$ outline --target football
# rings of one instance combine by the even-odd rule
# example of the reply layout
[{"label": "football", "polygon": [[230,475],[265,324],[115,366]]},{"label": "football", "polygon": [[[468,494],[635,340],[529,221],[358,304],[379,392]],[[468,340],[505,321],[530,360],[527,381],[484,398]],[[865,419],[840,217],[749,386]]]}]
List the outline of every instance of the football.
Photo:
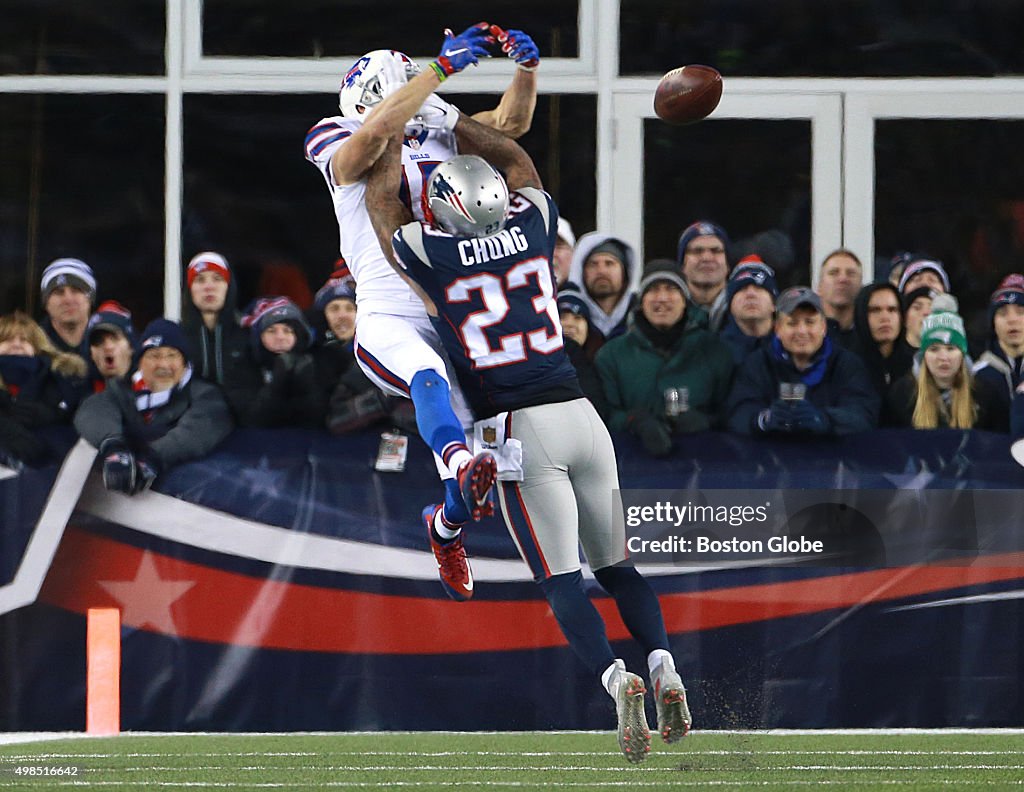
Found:
[{"label": "football", "polygon": [[654,110],[658,117],[669,124],[682,125],[697,122],[708,116],[717,106],[720,100],[723,87],[721,75],[715,68],[703,65],[687,65],[675,69],[665,74],[659,82],[654,97]]}]

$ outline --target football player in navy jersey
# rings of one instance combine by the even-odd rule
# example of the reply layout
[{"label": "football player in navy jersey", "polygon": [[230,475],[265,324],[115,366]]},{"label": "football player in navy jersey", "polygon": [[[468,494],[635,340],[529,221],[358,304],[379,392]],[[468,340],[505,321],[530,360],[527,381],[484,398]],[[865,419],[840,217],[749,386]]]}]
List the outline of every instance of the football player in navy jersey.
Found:
[{"label": "football player in navy jersey", "polygon": [[645,650],[654,687],[660,733],[667,743],[686,735],[691,721],[683,685],[676,670],[657,596],[627,558],[624,527],[609,509],[618,481],[614,447],[605,426],[580,389],[574,369],[563,348],[551,262],[557,234],[558,207],[544,191],[530,157],[511,139],[506,146],[508,183],[485,159],[472,155],[455,156],[435,168],[426,189],[426,221],[414,222],[400,199],[399,139],[393,139],[369,175],[365,202],[383,250],[428,306],[473,413],[477,443],[493,452],[498,462],[498,497],[507,527],[545,596],[569,644],[616,701],[619,745],[630,762],[642,761],[651,747],[644,706],[645,683],[614,656],[601,618],[584,590],[578,548],[581,543],[596,580],[613,598],[625,625]]}]

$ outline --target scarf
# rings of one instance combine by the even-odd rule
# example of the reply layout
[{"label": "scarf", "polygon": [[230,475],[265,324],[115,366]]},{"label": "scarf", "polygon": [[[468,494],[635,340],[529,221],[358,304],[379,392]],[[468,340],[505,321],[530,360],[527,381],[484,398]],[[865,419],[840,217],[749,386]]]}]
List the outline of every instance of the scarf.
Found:
[{"label": "scarf", "polygon": [[0,381],[15,398],[20,395],[33,396],[38,388],[37,384],[39,375],[49,364],[49,360],[41,356],[3,355],[0,359]]},{"label": "scarf", "polygon": [[180,381],[173,387],[167,390],[159,392],[151,391],[143,378],[141,371],[136,371],[131,377],[132,389],[135,395],[136,408],[142,415],[145,422],[150,423],[155,411],[167,405],[174,393],[181,390],[189,383],[193,371],[191,365],[187,365]]},{"label": "scarf", "polygon": [[[822,346],[811,359],[811,364],[802,371],[798,372],[801,380],[809,388],[816,386],[823,380],[828,361],[833,351],[831,339],[827,335]],[[792,363],[792,357],[782,346],[777,335],[772,335],[771,349],[774,356],[777,360]]]},{"label": "scarf", "polygon": [[686,314],[675,324],[665,330],[654,327],[646,318],[640,310],[634,316],[634,326],[658,351],[667,352],[679,341],[686,329]]}]

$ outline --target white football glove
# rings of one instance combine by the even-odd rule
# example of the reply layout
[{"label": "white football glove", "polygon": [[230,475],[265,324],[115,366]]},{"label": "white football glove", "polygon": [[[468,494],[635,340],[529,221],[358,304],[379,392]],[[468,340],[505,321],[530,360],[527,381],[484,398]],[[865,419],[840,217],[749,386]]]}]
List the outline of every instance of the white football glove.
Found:
[{"label": "white football glove", "polygon": [[413,117],[406,125],[406,134],[416,136],[426,129],[452,131],[459,119],[460,111],[453,105],[440,98],[437,94],[432,93],[427,98]]},{"label": "white football glove", "polygon": [[391,58],[387,58],[382,66],[379,76],[382,98],[386,98],[400,89],[408,82],[408,76],[405,67],[395,56]]}]

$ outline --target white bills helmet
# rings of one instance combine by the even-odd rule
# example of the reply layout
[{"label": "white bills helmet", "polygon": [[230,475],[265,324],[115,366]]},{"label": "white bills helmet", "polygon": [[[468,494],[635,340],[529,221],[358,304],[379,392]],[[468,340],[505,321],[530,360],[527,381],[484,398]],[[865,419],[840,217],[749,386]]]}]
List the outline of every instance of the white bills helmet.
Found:
[{"label": "white bills helmet", "polygon": [[434,223],[444,231],[455,236],[484,237],[497,233],[504,227],[509,207],[509,193],[505,180],[485,159],[475,155],[459,155],[448,160],[436,167],[429,180],[427,188],[427,201]]},{"label": "white bills helmet", "polygon": [[358,59],[348,71],[342,81],[339,91],[339,106],[343,117],[362,120],[369,110],[385,98],[385,82],[383,73],[404,70],[405,82],[420,73],[418,65],[405,54],[394,50],[382,50],[372,51]]}]

